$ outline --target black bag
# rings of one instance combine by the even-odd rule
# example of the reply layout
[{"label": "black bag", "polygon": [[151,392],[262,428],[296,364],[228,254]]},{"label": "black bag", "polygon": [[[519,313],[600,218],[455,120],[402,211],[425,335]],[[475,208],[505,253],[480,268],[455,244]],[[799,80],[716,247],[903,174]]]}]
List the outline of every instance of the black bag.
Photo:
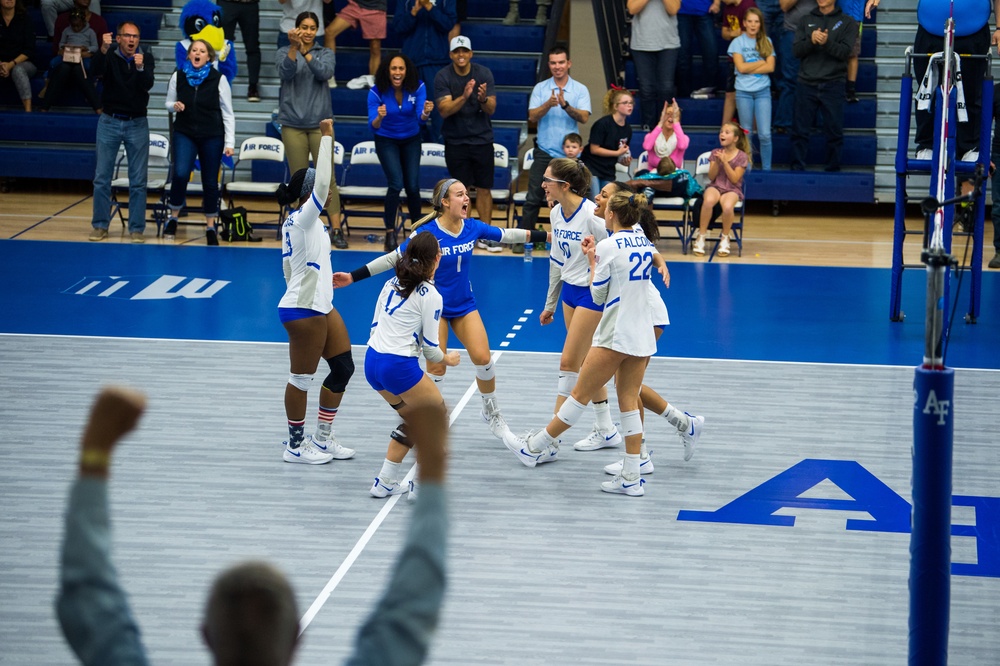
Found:
[{"label": "black bag", "polygon": [[245,241],[256,242],[260,240],[253,238],[252,234],[253,230],[252,226],[247,217],[247,210],[243,207],[236,207],[220,211],[221,235],[222,240],[229,242]]}]

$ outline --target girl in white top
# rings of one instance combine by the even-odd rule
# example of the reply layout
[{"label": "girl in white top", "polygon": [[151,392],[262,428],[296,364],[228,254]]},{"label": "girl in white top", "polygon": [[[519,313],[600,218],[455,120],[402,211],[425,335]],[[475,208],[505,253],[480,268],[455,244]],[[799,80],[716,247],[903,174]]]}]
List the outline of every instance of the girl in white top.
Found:
[{"label": "girl in white top", "polygon": [[[684,446],[684,460],[688,461],[692,458],[704,421],[704,417],[691,415],[674,407],[647,385],[643,384],[640,390],[640,400],[643,410],[663,417],[675,428]],[[650,281],[648,291],[648,304],[654,329],[654,334],[658,340],[662,334],[665,326],[669,325],[669,317],[666,306],[654,284]],[[607,184],[600,192],[596,200],[595,214],[603,218],[610,198],[617,192],[632,192],[631,188],[620,182]],[[645,208],[640,213],[640,223],[635,227],[654,242],[658,237],[658,224],[651,209]],[[646,442],[643,437],[640,454],[640,474],[652,474],[654,468]],[[621,472],[624,461],[618,461],[605,466],[605,471],[609,474],[615,475]]]},{"label": "girl in white top", "polygon": [[[558,412],[575,385],[581,368],[602,315],[603,307],[595,303],[590,292],[590,264],[581,246],[583,239],[589,236],[601,241],[608,236],[604,220],[593,213],[597,205],[583,197],[590,191],[591,174],[582,161],[559,157],[551,161],[544,173],[542,187],[548,200],[555,202],[549,216],[552,230],[548,290],[544,307],[538,320],[542,326],[552,323],[557,305],[561,297],[566,336],[561,356],[554,414]],[[590,434],[573,445],[577,450],[594,450],[621,445],[622,439],[612,421],[606,387],[601,387],[592,398],[596,421]]]},{"label": "girl in white top", "polygon": [[[648,301],[648,281],[653,278],[654,258],[660,256],[654,245],[641,233],[636,233],[633,228],[647,202],[643,195],[620,192],[611,197],[606,207],[605,220],[611,225],[612,235],[598,243],[590,236],[582,242],[582,249],[587,255],[591,270],[591,292],[595,303],[604,305],[604,311],[580,374],[571,394],[545,429],[536,431],[525,437],[505,436],[505,443],[525,465],[531,467],[555,460],[558,454],[558,437],[582,416],[586,404],[599,389],[615,376],[621,419],[620,429],[626,443],[626,455],[622,471],[600,487],[605,492],[636,496],[644,494],[639,468],[642,433],[642,424],[639,412],[639,392],[648,358],[657,348]],[[664,267],[660,271],[666,284],[670,278]]]},{"label": "girl in white top", "polygon": [[[320,122],[322,136],[315,169],[300,169],[277,192],[278,203],[283,206],[297,204],[297,208],[289,213],[282,226],[282,262],[286,291],[279,303],[279,316],[289,336],[290,374],[284,398],[289,434],[283,457],[286,462],[317,464],[353,457],[355,451],[340,445],[332,435],[332,425],[354,368],[348,332],[342,319],[332,304],[333,294],[329,238],[319,216],[329,200],[332,171],[332,118]],[[317,432],[306,441],[304,431],[308,391],[320,358],[327,360],[330,370],[321,388]]]},{"label": "girl in white top", "polygon": [[370,490],[372,496],[380,498],[413,490],[413,484],[400,484],[399,467],[409,449],[423,441],[443,442],[447,434],[447,417],[443,399],[434,382],[421,369],[417,359],[422,354],[430,362],[454,366],[459,363],[459,353],[454,351],[446,353],[439,347],[438,336],[443,300],[432,280],[442,257],[437,239],[431,234],[418,234],[409,240],[395,268],[395,276],[386,282],[377,300],[365,362],[365,375],[370,385],[397,411],[404,422],[393,431],[384,463]]}]

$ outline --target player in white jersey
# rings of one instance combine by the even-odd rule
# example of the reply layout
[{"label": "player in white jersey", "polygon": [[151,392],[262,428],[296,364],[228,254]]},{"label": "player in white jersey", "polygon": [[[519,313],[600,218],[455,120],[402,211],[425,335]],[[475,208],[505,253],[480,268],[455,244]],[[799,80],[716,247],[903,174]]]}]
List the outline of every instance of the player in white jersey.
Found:
[{"label": "player in white jersey", "polygon": [[[626,451],[623,469],[614,479],[601,485],[602,491],[635,496],[645,494],[639,467],[642,432],[642,424],[639,408],[639,392],[648,358],[656,351],[656,339],[648,303],[648,283],[652,277],[655,256],[659,254],[652,242],[632,228],[640,220],[640,210],[647,205],[644,195],[623,193],[612,196],[606,207],[605,219],[613,231],[609,237],[597,242],[590,236],[581,243],[591,266],[591,292],[595,303],[604,304],[604,310],[589,352],[570,396],[547,426],[524,437],[507,436],[504,443],[530,468],[558,457],[558,437],[582,416],[586,404],[598,389],[615,376],[621,419],[620,430],[625,439]],[[669,274],[662,269],[664,283],[668,282]]]},{"label": "player in white jersey", "polygon": [[[649,410],[656,414],[665,418],[676,429],[684,447],[684,460],[689,461],[693,455],[695,447],[701,434],[704,417],[692,415],[671,405],[654,390],[644,383],[640,391],[640,400],[643,410]],[[651,281],[649,285],[649,305],[657,341],[662,334],[665,326],[669,325],[669,318],[666,306],[659,292]],[[632,193],[633,189],[620,182],[613,182],[603,187],[596,199],[595,215],[604,216],[608,201],[613,194],[620,191]],[[655,242],[659,235],[658,224],[652,211],[647,207],[641,211],[639,228],[647,237]],[[654,467],[644,438],[642,442],[640,457],[640,470],[642,474],[652,474]],[[620,460],[605,466],[605,472],[614,475],[621,471],[623,462]]]},{"label": "player in white jersey", "polygon": [[[547,200],[553,203],[549,216],[552,232],[548,288],[545,304],[539,318],[542,327],[552,323],[560,299],[566,328],[566,335],[561,355],[554,413],[558,412],[574,386],[602,315],[603,307],[595,303],[590,292],[590,264],[581,247],[583,239],[589,236],[601,241],[608,236],[604,220],[594,215],[595,204],[584,197],[590,192],[592,175],[580,160],[559,158],[551,161],[545,171],[542,184]],[[573,447],[582,450],[593,450],[620,445],[622,439],[612,421],[606,387],[601,387],[593,397],[596,422],[589,436],[575,443]]]},{"label": "player in white jersey", "polygon": [[[285,390],[284,402],[289,434],[282,458],[287,462],[318,464],[353,457],[355,451],[340,445],[333,436],[332,423],[354,369],[348,333],[341,317],[332,304],[333,295],[329,237],[320,220],[320,215],[329,198],[332,173],[332,120],[323,120],[320,125],[322,135],[316,169],[299,169],[287,183],[278,187],[277,198],[280,205],[296,205],[282,224],[282,266],[287,288],[278,305],[279,317],[289,336],[290,375]],[[308,391],[320,358],[326,359],[331,369],[320,390],[318,425],[315,434],[306,441],[304,433]]]},{"label": "player in white jersey", "polygon": [[[412,489],[414,485],[400,483],[399,467],[410,448],[426,441],[444,441],[447,428],[447,417],[442,397],[435,384],[420,368],[417,357],[422,353],[428,361],[454,366],[459,363],[459,354],[455,352],[443,353],[437,339],[442,308],[442,298],[432,280],[442,257],[436,237],[422,233],[410,240],[395,267],[396,276],[386,282],[376,303],[365,360],[365,374],[369,383],[398,413],[404,422],[392,432],[385,460],[370,490],[372,496],[382,498]],[[428,424],[428,411],[435,414]]]},{"label": "player in white jersey", "polygon": [[[546,231],[495,228],[478,220],[468,218],[469,198],[465,186],[455,178],[437,182],[432,199],[434,212],[414,224],[413,233],[399,248],[349,273],[334,273],[333,285],[339,288],[390,269],[397,263],[407,244],[422,233],[430,233],[438,239],[442,254],[441,264],[436,274],[435,283],[442,296],[443,308],[439,332],[439,341],[443,350],[447,349],[448,326],[453,330],[466,349],[476,369],[477,384],[483,401],[481,416],[495,436],[502,439],[508,429],[499,408],[495,392],[496,384],[488,337],[472,291],[470,276],[470,265],[476,241],[481,239],[506,243],[543,243],[549,238]],[[442,378],[446,369],[445,364],[428,361],[427,372],[433,377]]]}]

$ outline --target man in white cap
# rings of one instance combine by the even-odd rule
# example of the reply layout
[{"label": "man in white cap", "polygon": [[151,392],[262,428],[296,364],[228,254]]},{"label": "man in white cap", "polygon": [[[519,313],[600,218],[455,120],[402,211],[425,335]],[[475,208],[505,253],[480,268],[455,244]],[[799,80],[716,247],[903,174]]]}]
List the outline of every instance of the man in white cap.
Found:
[{"label": "man in white cap", "polygon": [[494,136],[491,119],[496,109],[497,101],[493,74],[487,67],[472,62],[473,54],[471,42],[467,36],[457,36],[450,41],[451,65],[444,67],[436,74],[434,82],[434,97],[443,122],[441,132],[444,139],[446,164],[451,177],[459,180],[467,187],[476,187],[476,208],[480,219],[490,225],[492,216],[492,198],[491,189],[494,183]]}]

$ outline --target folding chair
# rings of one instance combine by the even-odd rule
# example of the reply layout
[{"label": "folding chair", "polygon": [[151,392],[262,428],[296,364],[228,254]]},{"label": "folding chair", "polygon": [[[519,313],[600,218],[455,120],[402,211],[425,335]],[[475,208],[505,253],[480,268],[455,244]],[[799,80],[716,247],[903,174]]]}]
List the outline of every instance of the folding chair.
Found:
[{"label": "folding chair", "polygon": [[[744,217],[744,206],[742,200],[735,205],[734,213],[738,216],[734,219],[731,229],[731,236],[737,246],[738,256],[742,256],[742,244]],[[700,154],[696,165],[695,176],[699,184],[704,187],[709,184],[708,172],[709,173],[711,151]],[[696,199],[691,203],[690,224],[691,231],[688,237],[688,244],[692,242],[700,224],[701,199]],[[721,230],[722,224],[719,218],[722,212],[721,205],[715,205],[708,228],[709,232],[715,229]],[[707,261],[712,261],[716,255],[721,237],[721,233],[716,236],[706,236],[706,240],[715,243]],[[744,200],[746,195],[746,181],[744,177]]]},{"label": "folding chair", "polygon": [[[521,168],[520,173],[516,173],[512,175],[513,187],[513,192],[511,196],[511,208],[512,210],[508,226],[516,226],[523,214],[523,207],[525,203],[527,191],[518,191],[518,187],[520,180],[520,175],[528,173],[534,161],[533,148],[526,151],[521,162]],[[520,212],[517,210],[520,206]]]},{"label": "folding chair", "polygon": [[[500,206],[507,208],[502,219],[509,224],[511,209],[516,168],[511,166],[507,148],[501,144],[494,142],[494,182],[491,192],[493,198],[494,210]],[[492,219],[484,222],[492,224]]]},{"label": "folding chair", "polygon": [[[350,218],[355,217],[373,217],[382,220],[384,212],[382,206],[387,194],[387,180],[376,153],[374,141],[363,141],[354,145],[349,162],[343,171],[343,177],[339,188],[340,192],[342,218],[341,227],[346,236],[350,236]],[[381,222],[378,226],[379,231],[384,231],[384,226]],[[397,233],[401,227],[397,219]],[[365,208],[357,207],[364,204]]]},{"label": "folding chair", "polygon": [[428,202],[432,200],[434,188],[439,181],[450,177],[445,160],[445,145],[437,143],[423,143],[421,147],[420,170],[420,190],[421,198]]},{"label": "folding chair", "polygon": [[[657,218],[658,225],[672,228],[675,232],[682,245],[682,254],[687,254],[688,248],[690,209],[694,202],[683,194],[679,196],[674,196],[670,193],[655,192],[650,204],[655,212],[659,211],[668,213],[668,218]],[[631,164],[633,176],[645,170],[649,170],[648,157],[648,151],[643,151]]]},{"label": "folding chair", "polygon": [[[253,165],[254,161],[284,163],[284,146],[280,139],[263,136],[255,136],[247,139],[242,143],[230,174],[229,180],[223,182],[222,195],[227,201],[229,208],[236,207],[236,198],[244,199],[251,198],[268,200],[272,205],[264,209],[248,210],[248,212],[267,213],[276,212],[277,218],[276,223],[253,223],[256,228],[274,228],[279,239],[284,216],[284,208],[277,203],[276,194],[287,173],[287,167],[282,172],[282,176],[280,180],[268,179],[254,180]],[[236,179],[241,175],[249,175],[248,179]]]},{"label": "folding chair", "polygon": [[[156,226],[156,234],[158,238],[169,214],[166,199],[171,170],[170,155],[170,143],[168,138],[159,134],[150,134],[146,189],[147,193],[147,210],[153,211],[153,219]],[[122,146],[117,157],[114,175],[111,185],[112,218],[117,213],[124,227],[128,226],[122,210],[127,209],[130,184],[127,167],[127,156]],[[155,177],[150,172],[155,169],[166,171],[163,177]],[[125,176],[120,176],[124,167]],[[119,201],[119,194],[125,201]],[[151,202],[153,195],[158,196]]]}]

